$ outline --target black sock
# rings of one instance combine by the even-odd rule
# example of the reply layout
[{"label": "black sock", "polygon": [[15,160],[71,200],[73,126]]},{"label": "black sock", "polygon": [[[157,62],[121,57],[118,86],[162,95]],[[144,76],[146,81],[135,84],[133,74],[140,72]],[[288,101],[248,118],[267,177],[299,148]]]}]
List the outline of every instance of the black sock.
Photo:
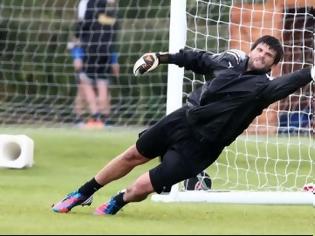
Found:
[{"label": "black sock", "polygon": [[89,197],[92,195],[101,188],[104,186],[96,182],[95,178],[92,178],[91,180],[87,182],[78,189],[78,193],[79,192],[84,195],[84,196]]},{"label": "black sock", "polygon": [[74,122],[76,123],[74,124],[78,124],[84,122],[84,120],[82,116],[81,115],[77,115]]},{"label": "black sock", "polygon": [[91,116],[93,120],[94,120],[96,121],[100,119],[101,114],[99,113],[94,113],[96,114],[92,114],[92,116]]},{"label": "black sock", "polygon": [[109,114],[101,114],[100,117],[101,120],[105,121],[109,118]]},{"label": "black sock", "polygon": [[128,202],[126,202],[123,200],[123,196],[125,192],[121,192],[119,193],[115,196],[113,198],[116,202],[118,206],[122,207],[126,205]]}]

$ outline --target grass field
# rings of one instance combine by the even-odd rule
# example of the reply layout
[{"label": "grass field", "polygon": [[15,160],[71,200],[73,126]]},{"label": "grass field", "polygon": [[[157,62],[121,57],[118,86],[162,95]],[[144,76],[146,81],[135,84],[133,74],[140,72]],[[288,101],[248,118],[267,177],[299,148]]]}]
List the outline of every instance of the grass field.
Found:
[{"label": "grass field", "polygon": [[[52,212],[50,208],[52,204],[64,197],[64,195],[77,188],[84,182],[94,176],[99,169],[112,158],[134,142],[137,136],[137,130],[125,129],[102,131],[85,131],[60,129],[54,130],[46,129],[30,130],[26,129],[21,132],[31,137],[35,143],[35,163],[32,168],[19,170],[11,169],[0,169],[0,234],[189,234],[193,235],[202,234],[292,234],[315,234],[314,218],[315,209],[311,206],[237,205],[201,203],[161,203],[153,202],[149,198],[140,203],[129,204],[115,216],[97,216],[93,215],[94,208],[105,201],[113,194],[130,184],[138,175],[156,164],[157,160],[135,169],[126,177],[105,187],[96,193],[92,207],[76,207],[68,214],[57,214]],[[1,133],[22,133],[18,131],[5,131]]]}]

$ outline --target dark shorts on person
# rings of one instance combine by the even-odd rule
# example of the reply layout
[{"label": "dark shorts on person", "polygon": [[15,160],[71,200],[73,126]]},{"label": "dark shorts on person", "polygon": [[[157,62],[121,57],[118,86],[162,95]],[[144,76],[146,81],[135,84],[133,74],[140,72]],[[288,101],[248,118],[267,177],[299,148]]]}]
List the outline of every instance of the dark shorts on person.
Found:
[{"label": "dark shorts on person", "polygon": [[223,147],[200,142],[194,136],[191,127],[187,124],[186,115],[187,106],[184,106],[165,117],[148,129],[139,134],[139,138],[136,143],[138,151],[144,156],[152,159],[159,156],[162,157],[159,165],[149,171],[150,178],[155,192],[159,193],[177,183],[184,180],[195,176],[214,162],[218,157],[223,149]]},{"label": "dark shorts on person", "polygon": [[101,46],[95,45],[93,44],[85,49],[86,53],[84,57],[84,68],[83,70],[86,74],[91,80],[95,80],[99,79],[104,80],[109,80],[111,76],[111,72],[110,55],[107,48],[109,46]]}]

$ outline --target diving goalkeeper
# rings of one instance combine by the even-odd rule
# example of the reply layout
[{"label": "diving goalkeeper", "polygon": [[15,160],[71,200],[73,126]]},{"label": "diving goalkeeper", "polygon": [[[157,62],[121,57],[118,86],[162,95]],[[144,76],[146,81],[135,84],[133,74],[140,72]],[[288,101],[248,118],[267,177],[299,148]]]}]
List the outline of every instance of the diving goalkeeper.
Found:
[{"label": "diving goalkeeper", "polygon": [[115,214],[128,203],[143,201],[152,192],[161,193],[165,189],[181,181],[195,176],[216,161],[225,146],[229,145],[248,127],[255,117],[271,104],[285,97],[311,82],[315,80],[315,67],[305,68],[272,80],[269,74],[273,65],[277,65],[283,56],[283,49],[278,39],[272,36],[266,35],[255,41],[248,55],[241,51],[235,50],[229,50],[222,53],[213,55],[206,52],[183,49],[176,53],[146,53],[134,64],[134,74],[138,76],[149,72],[157,68],[159,64],[174,64],[196,73],[213,75],[213,79],[208,81],[201,87],[190,94],[187,104],[166,116],[154,125],[140,133],[137,142],[108,163],[92,178],[52,207],[53,212],[68,213],[74,206],[91,204],[93,195],[96,191],[115,180],[119,179],[128,174],[134,167],[146,163],[156,157],[162,156],[162,162],[140,176],[128,187],[97,208],[95,213],[100,215]]}]

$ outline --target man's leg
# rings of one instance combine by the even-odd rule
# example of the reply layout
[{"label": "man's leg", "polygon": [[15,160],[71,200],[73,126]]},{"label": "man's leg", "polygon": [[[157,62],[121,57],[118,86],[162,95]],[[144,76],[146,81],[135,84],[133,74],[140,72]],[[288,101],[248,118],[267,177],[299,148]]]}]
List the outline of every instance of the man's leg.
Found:
[{"label": "man's leg", "polygon": [[85,73],[81,73],[81,75],[80,75],[83,93],[89,109],[90,115],[90,117],[87,122],[85,126],[85,128],[102,128],[104,127],[103,123],[99,120],[100,116],[100,112],[98,108],[97,95],[96,91],[95,90],[93,80],[86,75]]},{"label": "man's leg", "polygon": [[75,124],[76,125],[80,128],[83,127],[84,123],[84,116],[83,118],[85,103],[85,97],[84,90],[83,90],[81,82],[78,79],[77,86],[77,91],[76,96],[74,102],[74,113],[76,114],[75,121],[74,120]]},{"label": "man's leg", "polygon": [[95,214],[102,215],[113,215],[117,213],[120,209],[130,202],[138,202],[146,199],[148,195],[154,192],[160,193],[167,187],[171,186],[176,183],[186,178],[186,176],[191,176],[194,169],[190,165],[186,165],[182,158],[180,154],[173,150],[169,150],[164,154],[163,160],[160,164],[149,171],[140,176],[133,184],[124,191],[119,193],[108,201],[97,208]]},{"label": "man's leg", "polygon": [[94,178],[84,184],[77,190],[69,194],[62,200],[53,206],[52,210],[59,213],[66,213],[70,211],[74,207],[80,205],[91,205],[91,200],[90,198],[94,193],[105,185],[115,180],[119,179],[129,173],[135,166],[146,163],[150,160],[139,153],[135,145],[133,145],[124,152],[112,160],[107,164],[98,172]]},{"label": "man's leg", "polygon": [[96,209],[95,214],[100,215],[109,215],[107,214],[113,215],[117,213],[120,209],[128,203],[131,202],[138,202],[143,200],[147,198],[148,195],[154,192],[154,188],[153,187],[150,179],[149,172],[147,172],[142,175],[129,187],[124,191],[120,192],[115,196],[113,197],[107,202],[101,205]]},{"label": "man's leg", "polygon": [[129,173],[132,169],[138,165],[143,164],[149,161],[150,160],[139,153],[136,147],[136,145],[132,145],[132,146],[112,160],[106,165],[96,174],[95,178],[98,183],[102,185],[105,185],[109,183],[114,180],[119,179]]},{"label": "man's leg", "polygon": [[88,104],[90,113],[93,114],[98,113],[97,102],[97,100],[95,92],[93,86],[92,81],[85,73],[81,73],[80,76],[81,87],[84,98],[85,96],[86,101]]},{"label": "man's leg", "polygon": [[103,116],[102,118],[103,120],[101,121],[105,124],[106,119],[109,117],[110,113],[111,106],[110,101],[110,96],[108,84],[109,82],[108,80],[100,79],[99,78],[96,82],[96,86],[98,95],[97,100],[98,106],[98,110],[101,114]]}]

